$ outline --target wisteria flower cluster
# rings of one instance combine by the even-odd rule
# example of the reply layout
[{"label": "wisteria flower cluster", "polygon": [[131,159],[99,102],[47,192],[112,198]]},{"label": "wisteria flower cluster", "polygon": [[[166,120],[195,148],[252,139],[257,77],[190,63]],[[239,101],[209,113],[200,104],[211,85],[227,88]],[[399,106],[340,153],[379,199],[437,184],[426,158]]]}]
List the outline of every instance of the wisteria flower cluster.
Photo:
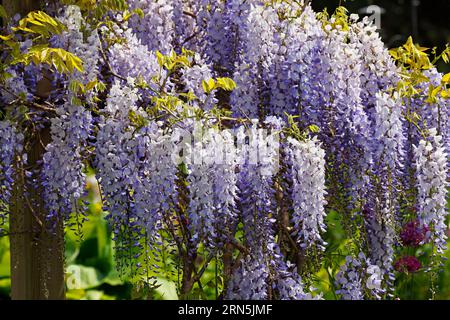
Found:
[{"label": "wisteria flower cluster", "polygon": [[[214,262],[218,299],[323,299],[327,290],[318,275],[328,274],[328,287],[338,299],[393,299],[397,274],[437,270],[446,249],[449,133],[449,76],[441,74],[412,40],[396,50],[387,51],[373,23],[339,7],[334,14],[316,13],[307,1],[211,0],[118,1],[122,6],[105,8],[100,18],[84,7],[60,5],[53,26],[65,26],[42,35],[49,43],[35,45],[36,38],[19,35],[23,53],[6,71],[9,75],[1,82],[0,143],[0,225],[5,224],[16,179],[31,179],[23,166],[32,147],[23,141],[33,141],[45,130],[51,137],[43,146],[46,151],[33,169],[33,180],[41,189],[49,227],[60,221],[71,225],[75,216],[85,220],[86,170],[94,171],[106,217],[112,229],[119,274],[153,291],[162,275],[175,283],[180,297],[189,298],[203,289],[202,278]],[[414,250],[429,244],[429,261],[401,252],[405,247]],[[345,240],[337,244],[332,235],[336,223]],[[51,83],[51,93],[45,96],[38,91],[44,81]]]}]

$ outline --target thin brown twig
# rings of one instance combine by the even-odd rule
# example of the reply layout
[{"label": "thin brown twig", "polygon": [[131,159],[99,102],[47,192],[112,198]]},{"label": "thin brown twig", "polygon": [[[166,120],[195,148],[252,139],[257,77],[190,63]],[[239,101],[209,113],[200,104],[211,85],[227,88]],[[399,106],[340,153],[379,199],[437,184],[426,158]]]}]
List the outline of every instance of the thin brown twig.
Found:
[{"label": "thin brown twig", "polygon": [[183,14],[193,18],[196,19],[197,19],[197,17],[194,13],[184,10],[183,9]]},{"label": "thin brown twig", "polygon": [[[38,103],[34,102],[29,102],[25,100],[13,92],[6,88],[2,86],[0,86],[0,90],[1,89],[7,93],[15,97],[15,99],[6,105],[10,106],[15,105],[15,104],[20,103],[29,107],[43,111],[54,113],[56,113],[56,109],[51,107],[48,107]],[[50,104],[46,102],[47,106],[48,105]]]}]

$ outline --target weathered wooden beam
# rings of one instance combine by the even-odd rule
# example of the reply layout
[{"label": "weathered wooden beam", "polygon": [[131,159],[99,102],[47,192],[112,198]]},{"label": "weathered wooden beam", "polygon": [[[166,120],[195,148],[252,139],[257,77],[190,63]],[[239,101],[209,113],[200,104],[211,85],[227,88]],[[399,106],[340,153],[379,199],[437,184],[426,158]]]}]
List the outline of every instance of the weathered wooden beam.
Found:
[{"label": "weathered wooden beam", "polygon": [[[47,213],[44,204],[43,193],[40,178],[39,165],[45,151],[45,147],[50,141],[49,128],[43,128],[26,138],[29,145],[27,166],[34,169],[32,178],[25,176],[23,170],[17,165],[17,177],[13,192],[11,207],[10,224],[11,278],[11,298],[19,300],[32,299],[65,299],[64,262],[64,232],[62,223],[57,223],[52,230],[45,224]],[[3,0],[2,4],[10,16],[19,13],[23,16],[31,11],[39,9],[40,0]],[[50,82],[39,84],[36,96],[44,97],[51,91]]]}]

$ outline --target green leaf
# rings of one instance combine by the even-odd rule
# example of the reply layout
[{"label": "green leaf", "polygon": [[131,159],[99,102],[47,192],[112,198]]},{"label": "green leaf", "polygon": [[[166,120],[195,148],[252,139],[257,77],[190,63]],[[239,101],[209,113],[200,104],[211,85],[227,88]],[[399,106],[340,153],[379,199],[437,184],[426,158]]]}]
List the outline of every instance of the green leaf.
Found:
[{"label": "green leaf", "polygon": [[221,88],[227,91],[231,91],[235,89],[236,88],[236,84],[232,79],[228,78],[217,78],[217,87]]},{"label": "green leaf", "polygon": [[11,40],[12,36],[13,35],[8,35],[6,36],[0,35],[0,39],[4,41],[6,41]]},{"label": "green leaf", "polygon": [[8,20],[8,15],[6,11],[2,5],[0,5],[0,17],[3,19]]},{"label": "green leaf", "polygon": [[164,55],[162,55],[160,51],[157,50],[156,53],[157,60],[160,67],[163,67],[165,59],[164,60]]},{"label": "green leaf", "polygon": [[143,11],[141,10],[143,9],[138,8],[133,11],[133,12],[137,14],[141,19],[145,17],[143,16],[145,16]]},{"label": "green leaf", "polygon": [[83,68],[81,59],[69,52],[68,52],[61,48],[50,48],[46,45],[35,45],[29,49],[27,53],[21,55],[14,60],[13,60],[12,64],[23,63],[26,65],[30,64],[32,62],[37,65],[41,64],[45,64],[49,65],[53,67],[59,72],[68,74],[73,72],[76,70],[83,72]]},{"label": "green leaf", "polygon": [[157,280],[157,286],[158,286],[155,290],[160,299],[165,300],[178,300],[176,285],[175,283],[164,278],[158,277]]},{"label": "green leaf", "polygon": [[312,124],[314,125],[309,125],[308,128],[310,132],[317,133],[321,130],[320,129],[317,125]]},{"label": "green leaf", "polygon": [[60,34],[62,31],[67,30],[66,26],[56,19],[51,17],[45,13],[41,11],[32,11],[24,18],[20,20],[17,27],[12,28],[13,31],[20,31],[28,33],[33,33],[48,37],[53,34]]},{"label": "green leaf", "polygon": [[95,88],[98,82],[98,80],[96,79],[93,80],[88,82],[85,87],[86,90],[89,91]]},{"label": "green leaf", "polygon": [[450,72],[446,74],[442,77],[441,83],[442,82],[444,84],[450,83]]},{"label": "green leaf", "polygon": [[66,282],[68,290],[74,290],[94,288],[102,284],[102,277],[100,273],[96,268],[79,265],[74,264],[67,267],[66,276]]},{"label": "green leaf", "polygon": [[202,80],[202,86],[205,93],[209,94],[215,87],[215,83],[214,79],[211,78],[206,81],[207,80]]}]

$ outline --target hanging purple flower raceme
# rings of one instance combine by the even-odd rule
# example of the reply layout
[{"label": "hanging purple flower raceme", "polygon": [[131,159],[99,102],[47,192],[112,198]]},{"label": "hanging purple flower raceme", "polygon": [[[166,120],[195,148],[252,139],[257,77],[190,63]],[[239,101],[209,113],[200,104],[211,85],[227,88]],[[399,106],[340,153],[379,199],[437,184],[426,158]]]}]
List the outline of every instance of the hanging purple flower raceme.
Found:
[{"label": "hanging purple flower raceme", "polygon": [[244,257],[239,267],[234,272],[228,287],[226,299],[233,300],[264,300],[268,298],[267,291],[268,293],[268,287],[267,280],[269,276],[269,270],[267,266],[264,262],[264,255],[261,249],[259,249],[252,254]]},{"label": "hanging purple flower raceme", "polygon": [[211,249],[216,250],[219,242],[230,242],[236,222],[236,205],[235,201],[237,189],[237,176],[235,170],[237,163],[237,155],[233,135],[227,130],[221,131],[211,128],[207,128],[197,123],[194,127],[194,146],[187,146],[187,164],[189,172],[187,180],[189,184],[190,197],[189,208],[189,224],[192,229],[194,244],[203,241]]},{"label": "hanging purple flower raceme", "polygon": [[[265,41],[268,48],[271,59],[268,63],[268,75],[267,83],[269,90],[269,105],[267,110],[269,114],[284,117],[286,113],[293,115],[298,114],[301,107],[299,104],[300,77],[299,72],[304,62],[302,61],[311,42],[307,37],[316,31],[312,27],[303,25],[303,20],[308,13],[303,12],[300,18],[289,18],[297,16],[301,10],[297,3],[279,3],[273,6],[274,13],[272,13],[269,22],[273,32],[273,37]],[[311,8],[307,7],[306,11]]]},{"label": "hanging purple flower raceme", "polygon": [[272,59],[271,55],[274,50],[272,47],[275,45],[272,40],[274,31],[273,27],[273,23],[277,18],[276,12],[272,9],[261,6],[251,6],[247,15],[243,16],[240,28],[240,39],[242,43],[237,60],[233,79],[236,83],[237,87],[231,94],[230,100],[232,111],[236,116],[250,118],[252,119],[257,118],[263,119],[266,114],[267,103],[269,100],[269,92],[267,80]]},{"label": "hanging purple flower raceme", "polygon": [[331,138],[324,141],[327,152],[336,156],[333,165],[338,176],[340,175],[346,193],[350,200],[350,209],[356,206],[366,194],[369,181],[367,170],[372,166],[371,144],[369,124],[368,118],[361,103],[361,84],[360,80],[361,68],[361,60],[354,45],[345,43],[345,33],[326,25],[327,35],[327,50],[325,54],[329,61],[331,67],[329,87],[331,100],[326,105],[328,115],[324,119],[330,119],[330,123],[324,123],[322,128],[326,133],[331,131]]},{"label": "hanging purple flower raceme", "polygon": [[[70,83],[75,81],[79,82],[85,86],[90,82],[97,80],[100,76],[99,66],[101,45],[98,30],[93,28],[87,23],[83,17],[79,7],[74,5],[65,6],[63,13],[59,18],[62,23],[66,25],[67,29],[60,34],[53,36],[50,40],[52,46],[62,48],[72,53],[82,60],[83,68],[83,73],[76,69],[68,76],[58,73],[53,74],[52,79],[52,85],[53,89],[50,95],[50,99],[58,103],[63,102],[67,99],[68,90],[70,90]],[[92,90],[86,90],[86,99],[89,104],[93,103],[94,94]]]},{"label": "hanging purple flower raceme", "polygon": [[227,76],[233,72],[236,57],[239,44],[238,40],[240,29],[239,31],[242,18],[239,14],[242,14],[248,7],[250,3],[241,0],[225,1],[200,0],[198,5],[197,22],[198,29],[203,33],[199,41],[199,45],[207,60],[214,68],[218,76]]},{"label": "hanging purple flower raceme", "polygon": [[[380,35],[377,31],[377,27],[368,17],[364,17],[361,21],[357,21],[359,16],[351,14],[350,18],[352,23],[349,26],[350,28],[348,33],[349,41],[354,44],[359,53],[359,56],[362,61],[360,78],[361,86],[361,102],[372,124],[375,120],[374,116],[377,99],[377,95],[379,91],[384,91],[395,86],[399,79],[398,70],[392,57],[383,42]],[[375,125],[370,128],[376,128]]]},{"label": "hanging purple flower raceme", "polygon": [[175,35],[174,6],[176,5],[180,6],[179,1],[168,0],[153,0],[149,1],[130,0],[129,3],[130,10],[141,9],[144,15],[143,18],[135,13],[129,20],[129,25],[143,45],[147,46],[148,50],[153,51],[159,50],[164,54],[168,54],[172,48]]},{"label": "hanging purple flower raceme", "polygon": [[99,73],[100,45],[101,47],[97,29],[93,29],[83,18],[79,6],[67,6],[63,16],[59,20],[67,26],[68,30],[59,35],[53,39],[54,44],[63,48],[72,53],[82,60],[83,64],[84,72],[83,74],[76,70],[71,76],[72,79],[76,79],[80,81],[85,85],[90,81],[92,81],[96,79]]},{"label": "hanging purple flower raceme", "polygon": [[215,158],[219,160],[216,165],[213,174],[213,190],[216,213],[215,222],[216,232],[218,236],[219,243],[227,243],[231,241],[235,233],[237,225],[237,212],[236,201],[238,189],[237,184],[238,176],[236,172],[236,168],[238,163],[238,154],[234,142],[234,137],[231,131],[227,130],[223,130],[218,134],[214,134],[215,141],[214,142],[215,147],[212,149],[219,151],[215,154]]},{"label": "hanging purple flower raceme", "polygon": [[196,1],[176,0],[172,0],[173,12],[172,18],[175,31],[173,38],[173,46],[176,51],[180,54],[182,48],[186,48],[193,51],[200,52],[198,45],[198,40],[196,36],[198,31],[196,14],[198,11],[199,3]]},{"label": "hanging purple flower raceme", "polygon": [[[273,187],[273,178],[278,169],[278,151],[279,145],[278,134],[270,133],[265,136],[265,131],[257,126],[256,120],[247,131],[242,126],[236,130],[237,142],[239,150],[239,167],[238,192],[240,213],[244,230],[245,245],[249,250],[250,259],[248,256],[236,273],[232,278],[228,296],[234,299],[249,297],[256,299],[266,299],[269,290],[268,277],[271,272],[270,267],[276,267],[276,262],[279,257],[274,235],[275,211],[275,191]],[[240,277],[245,276],[248,272],[255,273],[259,278],[251,276],[246,282],[239,282]]]},{"label": "hanging purple flower raceme", "polygon": [[53,225],[58,221],[69,219],[72,213],[83,214],[78,202],[85,192],[86,177],[84,173],[84,155],[92,129],[92,118],[90,112],[86,110],[83,106],[77,105],[68,102],[57,110],[58,115],[51,120],[51,127],[50,132],[52,141],[47,145],[45,153],[43,157],[42,176],[42,183],[44,190],[48,212],[48,221]]},{"label": "hanging purple flower raceme", "polygon": [[278,262],[277,273],[277,278],[274,286],[276,289],[280,300],[317,300],[321,299],[321,294],[314,297],[311,293],[306,291],[301,277],[298,273],[295,266],[291,265],[289,261],[286,263],[281,258]]},{"label": "hanging purple flower raceme", "polygon": [[174,200],[177,198],[176,179],[177,166],[172,159],[172,153],[175,147],[175,142],[170,134],[165,132],[160,126],[162,124],[153,122],[140,129],[136,136],[136,150],[138,177],[133,186],[134,209],[139,222],[146,230],[149,245],[154,244],[159,237],[158,233],[162,226],[164,220],[169,212],[174,206]]},{"label": "hanging purple flower raceme", "polygon": [[190,57],[191,67],[182,69],[181,72],[181,79],[183,83],[185,91],[194,93],[194,95],[199,99],[192,102],[198,107],[205,111],[210,110],[217,101],[214,97],[216,90],[211,91],[209,99],[202,86],[202,80],[207,81],[213,77],[210,65],[205,62],[197,52],[194,57]]},{"label": "hanging purple flower raceme", "polygon": [[22,155],[23,149],[23,141],[24,137],[22,133],[20,133],[12,122],[8,120],[0,120],[0,237],[4,231],[3,226],[5,225],[8,214],[10,201],[14,184],[17,178],[16,176],[18,173],[15,166],[17,156],[20,157],[22,161],[26,161],[26,155]]},{"label": "hanging purple flower raceme", "polygon": [[[89,28],[83,18],[79,6],[67,6],[60,20],[69,28],[61,34],[56,36],[51,40],[54,45],[61,47],[77,55],[83,62],[84,72],[75,71],[67,77],[59,74],[54,77],[63,83],[63,89],[52,94],[52,100],[65,102],[57,108],[56,117],[51,120],[50,130],[51,142],[46,148],[46,152],[43,157],[43,165],[41,171],[42,184],[46,195],[46,205],[48,212],[47,219],[53,227],[58,221],[71,219],[73,212],[77,223],[81,224],[85,218],[84,209],[79,200],[84,195],[86,178],[84,173],[85,167],[84,163],[89,140],[93,130],[93,121],[90,111],[84,106],[74,102],[69,83],[73,81],[78,81],[85,85],[90,81],[95,80],[99,72],[98,67],[100,42],[96,31]],[[93,94],[88,92],[87,97],[88,103],[92,103]],[[89,34],[86,39],[84,34]]]},{"label": "hanging purple flower raceme", "polygon": [[94,164],[96,175],[100,185],[105,208],[108,212],[107,219],[112,227],[114,238],[116,242],[116,257],[118,258],[119,268],[122,272],[136,272],[139,267],[129,263],[142,253],[141,234],[142,227],[136,213],[132,196],[133,187],[139,184],[139,160],[137,156],[138,142],[133,136],[133,128],[128,117],[130,111],[136,111],[136,104],[139,98],[137,90],[133,88],[133,81],[126,86],[116,82],[110,90],[105,111],[105,116],[101,116],[98,121],[98,131],[95,145],[96,153]]},{"label": "hanging purple flower raceme", "polygon": [[376,95],[376,99],[373,117],[374,125],[374,160],[375,174],[390,174],[394,184],[399,182],[397,181],[404,171],[403,164],[405,157],[405,148],[406,138],[403,131],[404,123],[402,112],[401,101],[397,96],[393,97],[385,93],[379,92]]},{"label": "hanging purple flower raceme", "polygon": [[304,250],[316,246],[321,250],[324,250],[326,244],[321,237],[321,233],[324,232],[326,227],[324,221],[326,215],[324,207],[326,203],[325,176],[325,153],[316,138],[305,141],[299,141],[292,138],[288,138],[290,156],[292,163],[292,178],[293,182],[292,189],[293,210],[292,221],[294,225],[294,237],[296,238],[300,248]]},{"label": "hanging purple flower raceme", "polygon": [[[109,48],[109,62],[113,71],[120,76],[124,78],[131,77],[135,79],[142,77],[153,90],[159,90],[153,78],[154,77],[165,78],[166,72],[159,67],[155,53],[147,48],[147,46],[141,43],[131,29],[125,29],[117,28],[116,32],[124,39],[125,43],[120,42],[113,45]],[[166,84],[169,85],[170,81]]]},{"label": "hanging purple flower raceme", "polygon": [[363,212],[366,225],[366,230],[370,251],[371,261],[379,266],[385,278],[383,284],[385,288],[392,290],[394,277],[393,272],[393,266],[396,226],[401,219],[398,198],[398,191],[404,171],[403,164],[405,154],[404,150],[405,140],[403,128],[401,101],[397,96],[393,97],[385,93],[377,92],[375,106],[372,113],[374,125],[373,138],[373,157],[374,161],[371,180],[370,189]]},{"label": "hanging purple flower raceme", "polygon": [[208,133],[204,134],[202,125],[196,125],[193,130],[194,142],[193,146],[187,145],[187,151],[188,155],[187,164],[189,172],[187,180],[189,187],[190,198],[189,207],[189,224],[192,231],[192,241],[196,244],[203,242],[214,249],[214,242],[217,237],[215,227],[215,205],[213,189],[214,181],[213,182],[215,150],[209,147],[214,147],[211,141],[212,137]]},{"label": "hanging purple flower raceme", "polygon": [[5,88],[0,90],[0,98],[3,103],[8,104],[14,101],[22,98],[28,101],[32,99],[32,94],[30,90],[29,91],[29,86],[25,84],[24,77],[17,69],[17,72],[14,68],[10,68],[6,71],[10,74],[10,77],[6,79]]},{"label": "hanging purple flower raceme", "polygon": [[445,222],[447,215],[447,190],[448,186],[447,181],[447,156],[442,138],[434,127],[427,131],[427,138],[420,140],[418,145],[414,147],[414,156],[416,171],[416,186],[418,194],[417,198],[418,218],[422,225],[428,225],[432,231],[431,241],[434,245],[437,254],[442,255],[446,249],[447,245],[447,226]]},{"label": "hanging purple flower raceme", "polygon": [[304,9],[298,19],[294,21],[287,31],[286,42],[287,51],[286,60],[288,75],[292,82],[289,93],[292,97],[293,102],[292,111],[301,116],[299,120],[308,125],[313,124],[319,125],[324,132],[326,132],[328,124],[331,121],[325,107],[330,99],[329,83],[331,79],[329,72],[330,67],[330,59],[323,53],[327,51],[326,44],[326,35],[323,29],[322,24],[316,17],[316,15],[312,8],[308,5]]},{"label": "hanging purple flower raceme", "polygon": [[[442,97],[438,92],[431,101],[429,96],[433,96],[433,91],[440,85],[443,75],[434,68],[428,70],[424,70],[423,75],[430,81],[423,81],[418,84],[416,90],[419,93],[409,98],[405,98],[404,104],[406,109],[406,113],[413,116],[416,119],[410,119],[409,123],[405,126],[405,134],[407,137],[405,166],[409,168],[414,168],[414,147],[418,145],[423,136],[412,122],[417,122],[421,128],[425,129],[436,128],[438,135],[442,136],[443,140],[443,144],[447,154],[450,152],[449,120],[450,114],[450,99]],[[405,188],[413,188],[414,181],[413,177],[408,175],[404,179]]]},{"label": "hanging purple flower raceme", "polygon": [[423,90],[421,101],[423,101],[416,111],[420,116],[423,123],[426,128],[436,128],[438,135],[442,136],[444,146],[448,155],[450,151],[450,99],[444,98],[439,94],[437,94],[434,102],[427,101],[427,97],[431,94],[434,89],[441,85],[443,74],[439,72],[436,68],[432,68],[424,71],[424,76],[431,80],[428,82],[420,83],[419,90]]},{"label": "hanging purple flower raceme", "polygon": [[381,296],[384,292],[381,287],[382,281],[382,274],[380,269],[377,265],[372,265],[362,252],[357,257],[347,256],[345,260],[345,263],[340,269],[336,276],[336,285],[338,289],[336,293],[340,295],[342,300],[363,300],[367,298],[376,299],[381,299]]}]

